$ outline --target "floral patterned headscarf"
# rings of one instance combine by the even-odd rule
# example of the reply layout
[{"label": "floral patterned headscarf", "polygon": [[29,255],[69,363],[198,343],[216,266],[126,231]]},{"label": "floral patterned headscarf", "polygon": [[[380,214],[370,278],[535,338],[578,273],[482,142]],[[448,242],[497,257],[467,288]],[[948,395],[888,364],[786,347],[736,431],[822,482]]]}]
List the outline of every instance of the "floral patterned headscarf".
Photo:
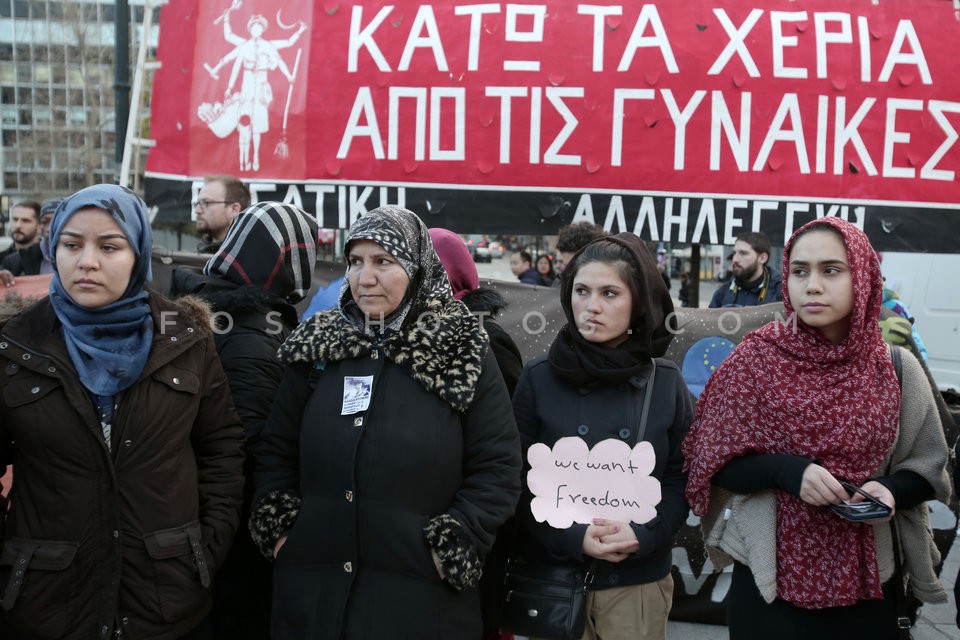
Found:
[{"label": "floral patterned headscarf", "polygon": [[[785,273],[789,273],[790,253],[798,236],[817,231],[840,233],[846,250],[854,298],[848,336],[835,345],[816,330],[798,320],[789,298],[789,276],[784,279],[784,302],[788,315],[787,323],[773,322],[747,335],[734,351],[711,376],[697,404],[696,419],[682,447],[689,475],[686,494],[694,513],[705,515],[710,497],[711,477],[734,458],[755,453],[791,454],[815,460],[836,477],[859,486],[876,472],[895,442],[898,427],[900,396],[899,384],[878,324],[883,284],[877,257],[865,234],[854,225],[832,216],[806,224],[792,236],[785,249]],[[874,536],[871,526],[845,521],[827,509],[806,503],[785,491],[777,491],[777,593],[780,598],[806,608],[846,606],[862,599],[882,597]]]}]

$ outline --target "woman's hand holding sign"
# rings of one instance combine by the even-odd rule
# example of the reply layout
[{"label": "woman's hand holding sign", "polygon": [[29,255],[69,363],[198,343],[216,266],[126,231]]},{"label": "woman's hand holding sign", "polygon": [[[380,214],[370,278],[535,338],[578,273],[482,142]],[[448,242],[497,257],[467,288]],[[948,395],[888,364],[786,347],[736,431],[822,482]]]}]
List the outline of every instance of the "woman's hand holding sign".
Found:
[{"label": "woman's hand holding sign", "polygon": [[587,527],[583,542],[583,550],[584,554],[593,558],[616,563],[621,561],[639,549],[639,543],[629,523],[603,519],[595,518],[592,524]]}]

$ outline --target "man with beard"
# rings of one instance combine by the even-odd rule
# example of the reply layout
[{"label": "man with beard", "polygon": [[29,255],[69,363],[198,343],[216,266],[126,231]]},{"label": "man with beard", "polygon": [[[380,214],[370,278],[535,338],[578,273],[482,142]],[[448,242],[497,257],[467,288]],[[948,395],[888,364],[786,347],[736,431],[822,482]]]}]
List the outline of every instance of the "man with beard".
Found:
[{"label": "man with beard", "polygon": [[767,265],[771,254],[771,245],[767,236],[761,232],[745,232],[737,237],[732,255],[731,270],[733,277],[731,281],[720,286],[711,299],[709,308],[753,306],[781,301],[781,273]]},{"label": "man with beard", "polygon": [[11,214],[11,237],[13,241],[10,247],[0,253],[0,262],[8,256],[37,242],[39,238],[40,203],[32,201],[22,201],[13,206]]},{"label": "man with beard", "polygon": [[18,276],[28,276],[53,273],[53,267],[50,257],[50,252],[48,236],[51,221],[55,212],[61,201],[60,199],[47,199],[40,205],[39,228],[39,241],[34,243],[7,256],[0,264],[0,282],[7,286],[15,285],[14,278]]},{"label": "man with beard", "polygon": [[196,229],[200,234],[201,239],[196,250],[200,253],[213,254],[218,251],[234,218],[251,205],[251,195],[248,187],[236,177],[228,175],[214,175],[205,177],[197,198],[192,204],[196,221]]}]

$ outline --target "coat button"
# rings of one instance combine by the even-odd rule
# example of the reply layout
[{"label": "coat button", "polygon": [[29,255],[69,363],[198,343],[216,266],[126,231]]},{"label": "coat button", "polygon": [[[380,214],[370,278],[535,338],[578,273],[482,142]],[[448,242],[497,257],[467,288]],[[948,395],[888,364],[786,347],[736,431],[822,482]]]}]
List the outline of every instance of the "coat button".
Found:
[{"label": "coat button", "polygon": [[35,386],[31,388],[31,393],[33,394],[37,394],[40,392],[40,388],[39,386]]},{"label": "coat button", "polygon": [[108,633],[109,629],[107,625],[103,625],[100,629],[100,635],[105,635]]},{"label": "coat button", "polygon": [[351,562],[347,562],[343,564],[343,570],[348,573],[352,573],[352,564]]},{"label": "coat button", "polygon": [[124,446],[129,448],[130,447],[132,446],[132,441],[128,439],[123,442]]},{"label": "coat button", "polygon": [[27,361],[31,359],[31,355],[27,353],[26,353],[21,356],[22,360]]},{"label": "coat button", "polygon": [[353,492],[350,490],[346,490],[345,493],[345,498],[348,502],[352,502],[353,500]]},{"label": "coat button", "polygon": [[171,336],[170,339],[171,342],[176,342],[178,340],[177,336]]},{"label": "coat button", "polygon": [[586,436],[589,431],[589,427],[586,425],[582,424],[580,425],[579,425],[577,429],[577,433],[581,436]]},{"label": "coat button", "polygon": [[375,359],[374,360],[378,359],[379,356],[378,351],[375,350],[371,352],[371,359]]},{"label": "coat button", "polygon": [[173,377],[172,380],[173,384],[178,385],[180,384],[180,379],[177,377]]},{"label": "coat button", "polygon": [[48,373],[55,373],[56,371],[56,367],[52,366],[51,366],[47,368]]},{"label": "coat button", "polygon": [[354,423],[353,423],[355,427],[359,427],[362,426],[363,422],[363,417],[358,417],[354,419]]},{"label": "coat button", "polygon": [[0,349],[4,349],[8,348],[8,343],[4,341],[2,342],[0,342]]},{"label": "coat button", "polygon": [[631,433],[630,429],[626,428],[622,428],[619,432],[619,436],[623,439],[627,439],[630,437]]}]

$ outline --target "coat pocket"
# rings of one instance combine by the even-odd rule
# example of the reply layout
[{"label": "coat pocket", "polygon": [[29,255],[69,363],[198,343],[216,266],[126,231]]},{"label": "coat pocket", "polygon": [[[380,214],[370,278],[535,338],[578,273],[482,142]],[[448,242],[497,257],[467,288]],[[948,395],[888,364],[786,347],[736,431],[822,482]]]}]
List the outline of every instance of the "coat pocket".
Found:
[{"label": "coat pocket", "polygon": [[151,377],[155,380],[175,391],[184,393],[195,394],[199,393],[200,389],[200,379],[194,371],[187,369],[175,366],[171,364],[162,367],[155,372]]},{"label": "coat pocket", "polygon": [[182,526],[158,531],[144,535],[144,542],[147,552],[153,561],[161,616],[168,622],[176,622],[195,613],[204,603],[203,593],[211,586],[211,574],[202,539],[202,531],[199,522],[195,521]]},{"label": "coat pocket", "polygon": [[6,406],[12,409],[24,406],[40,400],[56,389],[62,386],[59,380],[40,376],[33,374],[25,374],[21,372],[21,376],[8,382],[3,389],[3,396]]},{"label": "coat pocket", "polygon": [[51,638],[62,636],[66,627],[67,610],[76,582],[70,569],[77,553],[78,543],[10,537],[4,540],[0,557],[0,609],[6,612],[5,617],[13,627],[29,632],[30,637]]}]

